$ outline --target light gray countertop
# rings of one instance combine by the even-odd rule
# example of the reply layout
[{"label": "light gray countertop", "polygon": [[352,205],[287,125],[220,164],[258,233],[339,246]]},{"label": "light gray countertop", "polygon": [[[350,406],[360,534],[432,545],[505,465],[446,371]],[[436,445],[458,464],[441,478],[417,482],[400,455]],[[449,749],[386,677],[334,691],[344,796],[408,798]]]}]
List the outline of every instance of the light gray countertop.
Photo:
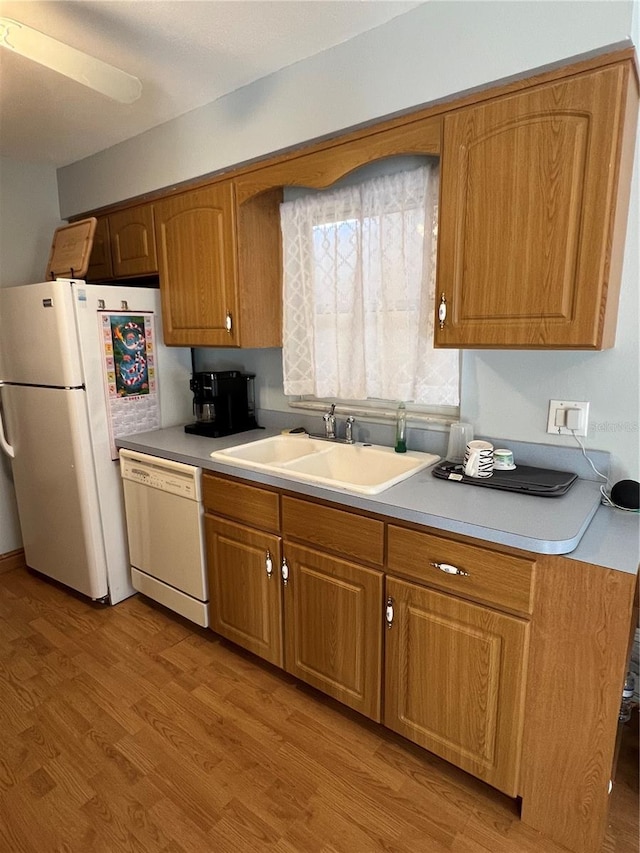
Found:
[{"label": "light gray countertop", "polygon": [[288,478],[223,464],[210,458],[211,452],[277,434],[276,430],[257,430],[217,439],[187,434],[180,426],[127,436],[116,441],[118,446],[280,488],[393,518],[417,523],[443,531],[456,533],[541,554],[560,555],[631,573],[637,573],[640,548],[638,533],[638,515],[601,506],[599,485],[595,481],[579,479],[564,496],[551,498],[517,494],[436,479],[428,468],[375,496],[363,496],[339,490],[302,483]]}]

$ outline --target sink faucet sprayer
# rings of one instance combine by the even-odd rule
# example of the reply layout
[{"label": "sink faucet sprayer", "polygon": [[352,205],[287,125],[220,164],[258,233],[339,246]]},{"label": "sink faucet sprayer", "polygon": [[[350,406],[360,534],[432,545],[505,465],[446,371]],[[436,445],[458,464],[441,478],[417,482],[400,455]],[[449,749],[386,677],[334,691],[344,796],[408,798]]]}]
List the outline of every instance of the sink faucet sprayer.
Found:
[{"label": "sink faucet sprayer", "polygon": [[354,443],[353,434],[353,426],[355,418],[351,415],[346,418],[345,429],[345,442],[349,444]]}]

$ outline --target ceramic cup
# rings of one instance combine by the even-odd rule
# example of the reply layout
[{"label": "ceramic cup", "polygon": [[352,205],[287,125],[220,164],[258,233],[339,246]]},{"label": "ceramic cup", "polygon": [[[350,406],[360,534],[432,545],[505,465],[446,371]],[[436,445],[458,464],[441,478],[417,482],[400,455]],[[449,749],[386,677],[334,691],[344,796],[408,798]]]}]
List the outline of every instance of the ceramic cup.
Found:
[{"label": "ceramic cup", "polygon": [[474,437],[472,424],[463,422],[451,423],[450,429],[448,447],[446,458],[447,461],[455,463],[462,463],[464,459],[467,444],[472,441]]},{"label": "ceramic cup", "polygon": [[504,448],[495,449],[493,456],[494,462],[494,470],[512,470],[515,468],[513,452],[511,450]]},{"label": "ceramic cup", "polygon": [[467,443],[464,460],[464,474],[469,477],[478,478],[486,478],[492,476],[494,463],[493,456],[494,450],[493,445],[488,442],[480,440],[475,440]]}]

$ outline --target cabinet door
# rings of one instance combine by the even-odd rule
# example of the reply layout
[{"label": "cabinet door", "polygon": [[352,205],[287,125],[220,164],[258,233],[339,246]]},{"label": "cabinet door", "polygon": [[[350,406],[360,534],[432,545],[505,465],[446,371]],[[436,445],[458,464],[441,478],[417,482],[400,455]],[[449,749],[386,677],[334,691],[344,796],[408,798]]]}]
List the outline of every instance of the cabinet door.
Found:
[{"label": "cabinet door", "polygon": [[110,246],[110,241],[109,222],[108,217],[102,217],[97,219],[97,223],[91,253],[89,266],[85,276],[86,280],[91,282],[107,280],[113,278],[113,273]]},{"label": "cabinet door", "polygon": [[283,666],[281,621],[282,613],[280,572],[281,550],[279,537],[256,531],[242,525],[224,521],[207,514],[205,520],[210,600],[210,627],[216,632],[277,666]]},{"label": "cabinet door", "polygon": [[238,346],[240,341],[238,325],[236,240],[234,190],[231,182],[225,182],[162,200],[154,208],[165,344],[199,346]]},{"label": "cabinet door", "polygon": [[288,672],[378,722],[381,717],[381,697],[382,611],[383,573],[308,549],[286,543],[284,550],[289,576],[284,592],[285,632],[285,667]]},{"label": "cabinet door", "polygon": [[610,279],[610,259],[614,224],[623,230],[626,224],[626,201],[615,219],[621,150],[630,148],[625,139],[635,124],[632,117],[638,106],[628,97],[630,66],[618,65],[456,111],[445,116],[438,257],[438,300],[445,298],[447,313],[443,329],[436,324],[436,343],[443,346],[537,348],[599,348],[613,345],[619,283]]},{"label": "cabinet door", "polygon": [[393,607],[393,620],[385,632],[385,725],[513,797],[518,794],[528,636],[528,622],[393,578],[387,578],[387,603]]},{"label": "cabinet door", "polygon": [[109,216],[109,224],[113,270],[116,278],[157,273],[156,243],[154,230],[153,207],[149,204],[120,211]]}]

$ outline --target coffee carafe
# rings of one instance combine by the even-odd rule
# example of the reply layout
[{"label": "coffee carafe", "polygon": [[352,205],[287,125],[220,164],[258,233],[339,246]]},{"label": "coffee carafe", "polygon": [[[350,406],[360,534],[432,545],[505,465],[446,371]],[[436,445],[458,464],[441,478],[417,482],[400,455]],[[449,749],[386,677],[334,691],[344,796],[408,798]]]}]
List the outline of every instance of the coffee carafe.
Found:
[{"label": "coffee carafe", "polygon": [[193,410],[196,422],[185,426],[185,432],[215,437],[223,436],[258,428],[255,418],[254,385],[255,374],[244,374],[238,370],[210,372],[194,372],[190,382],[190,387],[193,394]]}]

